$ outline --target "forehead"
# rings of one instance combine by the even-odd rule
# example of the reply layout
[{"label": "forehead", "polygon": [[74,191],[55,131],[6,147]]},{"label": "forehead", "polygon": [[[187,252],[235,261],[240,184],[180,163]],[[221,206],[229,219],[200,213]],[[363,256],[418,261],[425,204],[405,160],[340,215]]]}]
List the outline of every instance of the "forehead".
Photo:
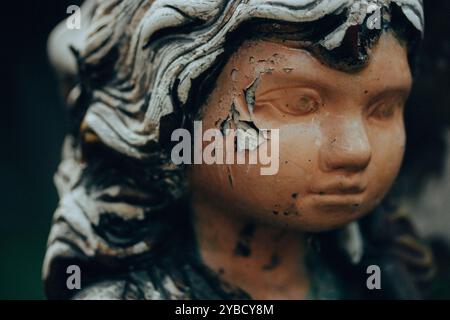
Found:
[{"label": "forehead", "polygon": [[394,36],[389,33],[384,33],[372,50],[369,61],[365,67],[353,73],[338,70],[325,64],[306,50],[290,46],[288,42],[274,42],[266,40],[255,40],[244,43],[233,58],[232,62],[235,69],[246,78],[242,80],[247,82],[252,81],[256,78],[271,79],[271,81],[260,81],[259,92],[264,91],[265,87],[292,85],[311,84],[326,90],[338,90],[351,92],[357,89],[370,92],[377,92],[385,90],[394,89],[409,91],[412,80],[406,49],[400,44]]}]

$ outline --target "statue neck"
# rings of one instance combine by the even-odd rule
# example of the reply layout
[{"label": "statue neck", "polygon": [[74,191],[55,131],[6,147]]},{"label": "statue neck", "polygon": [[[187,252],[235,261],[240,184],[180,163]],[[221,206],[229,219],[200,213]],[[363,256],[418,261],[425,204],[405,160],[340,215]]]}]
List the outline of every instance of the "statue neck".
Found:
[{"label": "statue neck", "polygon": [[192,201],[193,210],[194,228],[200,256],[204,264],[218,274],[220,279],[247,292],[254,299],[305,299],[309,285],[303,261],[305,252],[304,235],[281,227],[276,227],[250,221],[224,208],[220,208],[206,199],[197,198]]}]

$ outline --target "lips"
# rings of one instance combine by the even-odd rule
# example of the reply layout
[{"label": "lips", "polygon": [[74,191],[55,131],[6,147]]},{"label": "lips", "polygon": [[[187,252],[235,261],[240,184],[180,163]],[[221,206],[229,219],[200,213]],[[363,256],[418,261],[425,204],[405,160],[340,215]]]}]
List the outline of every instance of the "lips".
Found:
[{"label": "lips", "polygon": [[311,193],[319,195],[354,195],[362,193],[366,190],[367,184],[363,179],[359,178],[343,178],[339,178],[329,179],[321,179],[325,182],[316,184],[310,188]]}]

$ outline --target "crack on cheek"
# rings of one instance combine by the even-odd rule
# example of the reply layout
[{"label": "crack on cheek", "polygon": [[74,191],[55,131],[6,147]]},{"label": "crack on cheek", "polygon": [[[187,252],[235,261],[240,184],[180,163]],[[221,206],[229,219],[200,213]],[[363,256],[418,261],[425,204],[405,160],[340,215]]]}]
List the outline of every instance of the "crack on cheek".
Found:
[{"label": "crack on cheek", "polygon": [[230,184],[230,185],[232,189],[234,185],[233,182],[233,176],[232,176],[230,167],[228,164],[227,168],[227,172],[228,180]]}]

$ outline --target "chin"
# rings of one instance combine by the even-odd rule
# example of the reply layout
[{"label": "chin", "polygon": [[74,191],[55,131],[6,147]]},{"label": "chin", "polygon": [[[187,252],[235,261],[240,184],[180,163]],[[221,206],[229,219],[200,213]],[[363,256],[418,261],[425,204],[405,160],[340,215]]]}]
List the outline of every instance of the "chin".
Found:
[{"label": "chin", "polygon": [[300,227],[299,231],[313,233],[319,233],[331,231],[336,230],[343,228],[352,222],[357,220],[353,220],[347,221],[341,221],[333,223],[327,224],[322,224],[312,223],[305,226]]},{"label": "chin", "polygon": [[367,210],[361,210],[337,209],[334,211],[330,211],[312,210],[299,216],[283,217],[285,227],[294,229],[300,232],[320,233],[340,229],[353,222],[358,220],[370,212]]}]

